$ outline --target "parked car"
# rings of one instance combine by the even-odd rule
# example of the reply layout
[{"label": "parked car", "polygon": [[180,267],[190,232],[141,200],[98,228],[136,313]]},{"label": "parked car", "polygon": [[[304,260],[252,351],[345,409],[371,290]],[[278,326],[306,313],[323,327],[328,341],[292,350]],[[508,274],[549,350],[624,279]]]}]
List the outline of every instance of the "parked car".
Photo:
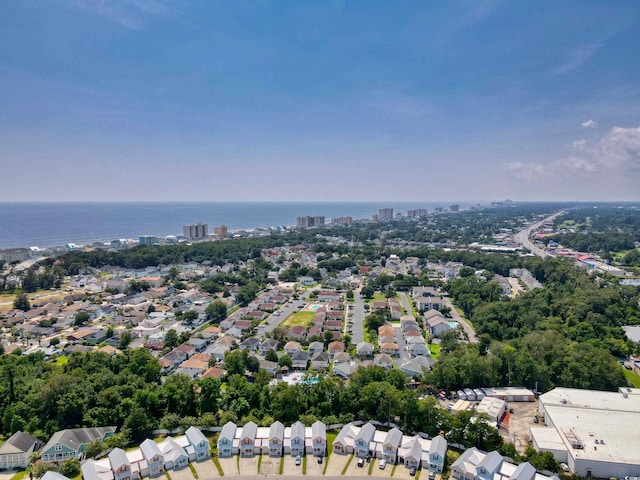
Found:
[{"label": "parked car", "polygon": [[429,480],[434,480],[435,476],[435,471],[431,470],[429,472],[429,477],[428,475]]},{"label": "parked car", "polygon": [[300,466],[301,464],[301,456],[299,455],[297,455],[295,461],[296,466]]},{"label": "parked car", "polygon": [[569,472],[570,470],[567,464],[563,462],[564,463],[560,463],[560,465],[561,469],[565,472]]},{"label": "parked car", "polygon": [[536,416],[534,416],[534,423],[537,424],[539,423],[539,418],[536,414]]},{"label": "parked car", "polygon": [[318,464],[322,464],[323,462],[323,458],[324,457],[321,456],[317,457],[317,462]]},{"label": "parked car", "polygon": [[410,472],[409,471],[410,476],[414,476],[416,475],[416,471],[417,471],[416,467],[411,467]]},{"label": "parked car", "polygon": [[379,464],[379,468],[380,470],[384,470],[387,464],[386,459],[382,459]]},{"label": "parked car", "polygon": [[365,462],[364,459],[365,458],[359,458],[358,461],[357,465],[360,469],[361,468],[363,467]]}]

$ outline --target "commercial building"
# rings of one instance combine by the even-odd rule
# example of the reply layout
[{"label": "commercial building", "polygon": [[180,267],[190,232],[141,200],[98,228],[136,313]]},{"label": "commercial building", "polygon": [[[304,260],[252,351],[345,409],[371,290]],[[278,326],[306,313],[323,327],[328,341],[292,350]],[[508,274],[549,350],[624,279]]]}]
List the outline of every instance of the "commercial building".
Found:
[{"label": "commercial building", "polygon": [[617,392],[609,392],[563,388],[557,388],[540,396],[539,410],[547,427],[530,428],[532,444],[536,450],[552,452],[558,461],[566,463],[572,472],[583,477],[594,477],[607,478],[611,477],[640,476],[640,389],[628,388],[624,387]]},{"label": "commercial building", "polygon": [[152,235],[143,235],[139,237],[139,244],[142,245],[154,245],[158,243],[158,241],[156,237]]},{"label": "commercial building", "polygon": [[208,224],[196,223],[198,224],[183,225],[183,236],[186,238],[191,240],[196,239],[202,239],[208,236]]},{"label": "commercial building", "polygon": [[325,216],[302,216],[297,218],[297,227],[302,229],[307,228],[323,226],[325,225]]},{"label": "commercial building", "polygon": [[383,209],[379,209],[378,220],[380,221],[384,221],[393,220],[394,218],[394,209],[392,208],[381,208]]},{"label": "commercial building", "polygon": [[412,218],[417,218],[427,216],[428,212],[428,210],[423,208],[419,208],[419,209],[408,210],[407,213],[407,217]]},{"label": "commercial building", "polygon": [[225,239],[226,238],[228,234],[228,230],[226,226],[222,225],[218,227],[214,227],[214,234],[218,236],[220,240],[221,239]]}]

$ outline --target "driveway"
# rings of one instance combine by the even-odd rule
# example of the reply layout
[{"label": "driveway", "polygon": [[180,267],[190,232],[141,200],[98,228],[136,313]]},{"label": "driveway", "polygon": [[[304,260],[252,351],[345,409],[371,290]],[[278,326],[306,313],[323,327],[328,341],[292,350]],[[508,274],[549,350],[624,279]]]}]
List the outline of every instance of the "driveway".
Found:
[{"label": "driveway", "polygon": [[312,456],[307,456],[307,461],[306,476],[322,476],[326,460],[327,462],[327,457],[323,457],[323,463],[318,465],[318,457]]},{"label": "driveway", "polygon": [[193,462],[191,463],[196,471],[200,480],[211,480],[219,477],[218,471],[215,465],[212,460],[208,460],[200,462]]},{"label": "driveway", "polygon": [[[420,469],[416,474],[416,477],[411,477],[409,472],[411,471],[402,464],[398,464],[396,467],[393,477],[395,479],[403,479],[412,480],[418,476],[420,474],[422,477],[422,473]],[[428,474],[427,477],[423,477],[428,479]]]},{"label": "driveway", "polygon": [[[341,476],[344,468],[348,461],[354,455],[343,455],[334,453],[328,458],[324,460],[329,462],[326,469],[325,474],[327,476]],[[358,461],[354,458],[351,463],[354,463]]]},{"label": "driveway", "polygon": [[258,475],[258,463],[259,455],[256,455],[252,457],[241,457],[239,464],[240,476],[250,475]]},{"label": "driveway", "polygon": [[290,476],[302,476],[302,463],[298,466],[295,465],[295,457],[290,455],[285,455],[284,460],[283,475]]},{"label": "driveway", "polygon": [[268,455],[264,455],[261,462],[260,471],[260,475],[279,475],[281,461],[284,460],[280,457],[269,457]]},{"label": "driveway", "polygon": [[[350,465],[345,474],[345,476],[351,477],[356,476],[368,476],[368,472],[370,464],[365,461],[363,467],[358,467],[358,463],[359,459],[358,457],[354,456],[353,460],[352,460]],[[373,458],[371,461],[373,462]]]},{"label": "driveway", "polygon": [[390,477],[392,469],[393,469],[393,465],[389,464],[388,463],[383,471],[379,467],[381,459],[375,459],[371,461],[374,462],[374,466],[371,475],[373,477],[382,477],[386,478]]},{"label": "driveway", "polygon": [[195,480],[195,479],[191,470],[188,466],[184,468],[179,470],[172,470],[168,472],[172,480]]},{"label": "driveway", "polygon": [[237,463],[237,455],[233,455],[232,457],[224,458],[220,458],[218,459],[221,466],[223,472],[225,476],[238,476],[239,474]]},{"label": "driveway", "polygon": [[457,321],[461,325],[468,337],[470,343],[479,343],[475,333],[473,329],[467,320],[460,315],[451,301],[449,297],[443,297],[443,303],[451,309],[451,314],[452,320]]}]

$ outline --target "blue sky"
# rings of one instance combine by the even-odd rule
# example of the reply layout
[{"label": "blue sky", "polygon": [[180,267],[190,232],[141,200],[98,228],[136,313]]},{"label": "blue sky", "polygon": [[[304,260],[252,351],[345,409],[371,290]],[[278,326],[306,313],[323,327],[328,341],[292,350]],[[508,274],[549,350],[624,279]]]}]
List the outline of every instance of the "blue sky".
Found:
[{"label": "blue sky", "polygon": [[0,1],[0,201],[45,200],[433,200],[640,200],[640,1],[421,1],[111,0]]}]

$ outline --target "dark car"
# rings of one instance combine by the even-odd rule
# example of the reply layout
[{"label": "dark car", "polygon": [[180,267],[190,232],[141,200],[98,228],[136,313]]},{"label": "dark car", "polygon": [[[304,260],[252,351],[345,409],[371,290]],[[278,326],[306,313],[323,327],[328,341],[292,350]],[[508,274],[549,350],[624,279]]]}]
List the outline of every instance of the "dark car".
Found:
[{"label": "dark car", "polygon": [[321,456],[320,455],[317,459],[317,463],[320,464],[324,463],[323,462],[323,457]]},{"label": "dark car", "polygon": [[365,462],[364,459],[365,458],[359,458],[358,461],[357,465],[360,469],[361,468],[363,467]]},{"label": "dark car", "polygon": [[410,476],[415,476],[416,474],[417,469],[415,467],[411,467],[410,472],[409,471]]}]

